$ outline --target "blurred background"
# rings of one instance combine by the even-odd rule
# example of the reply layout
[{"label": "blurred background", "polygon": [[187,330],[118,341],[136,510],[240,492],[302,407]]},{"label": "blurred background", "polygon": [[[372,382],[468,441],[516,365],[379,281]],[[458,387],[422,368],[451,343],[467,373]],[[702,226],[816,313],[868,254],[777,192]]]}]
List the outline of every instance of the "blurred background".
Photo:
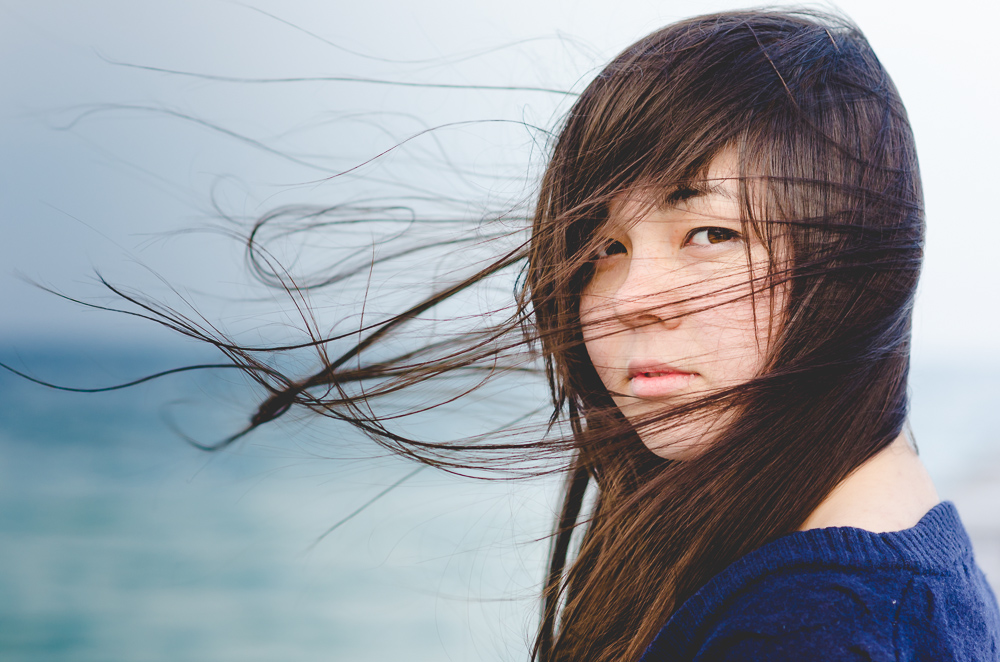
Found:
[{"label": "blurred background", "polygon": [[[0,1],[0,360],[39,378],[78,388],[111,385],[179,365],[223,358],[148,321],[86,308],[39,289],[37,284],[98,305],[117,305],[95,274],[206,318],[240,340],[259,344],[302,337],[303,321],[283,294],[267,291],[250,277],[236,232],[257,217],[292,205],[381,204],[394,223],[275,239],[274,254],[296,274],[314,273],[347,245],[361,249],[405,226],[411,207],[453,232],[455,219],[476,219],[529,203],[549,135],[578,92],[617,51],[654,29],[682,17],[745,5],[709,1],[369,2],[164,0]],[[58,392],[0,373],[0,658],[7,660],[525,660],[532,632],[558,481],[474,481],[377,456],[375,445],[342,427],[306,418],[283,421],[215,455],[188,446],[177,429],[208,442],[242,426],[255,396],[243,381],[223,375],[178,375],[124,391],[93,395]],[[924,177],[928,224],[927,256],[916,315],[912,386],[914,435],[943,497],[956,501],[990,581],[1000,586],[1000,449],[994,411],[1000,401],[995,210],[992,194],[1000,136],[994,110],[1000,98],[992,31],[1000,8],[980,2],[909,3],[858,0],[836,4],[862,27],[895,80],[911,115]],[[385,273],[396,285],[371,293],[375,316],[453,272],[446,257],[429,272],[401,262]],[[322,313],[358,309],[364,282],[313,293],[318,330],[336,328]],[[419,423],[430,433],[461,435],[479,414],[469,409]],[[521,403],[544,397],[537,384],[523,383],[506,394],[511,419]],[[329,528],[378,496],[363,513],[324,537]]]}]

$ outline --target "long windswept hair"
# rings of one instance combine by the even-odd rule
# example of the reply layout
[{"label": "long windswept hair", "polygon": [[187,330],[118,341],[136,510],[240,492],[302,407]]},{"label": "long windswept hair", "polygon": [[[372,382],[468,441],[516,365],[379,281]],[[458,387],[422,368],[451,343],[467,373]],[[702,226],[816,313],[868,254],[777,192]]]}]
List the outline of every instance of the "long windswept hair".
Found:
[{"label": "long windswept hair", "polygon": [[[911,314],[921,262],[924,229],[922,197],[913,137],[896,89],[859,30],[844,19],[813,13],[753,11],[701,16],[668,26],[624,50],[589,86],[568,115],[544,179],[534,224],[527,283],[555,401],[573,417],[579,450],[577,470],[568,486],[547,586],[545,615],[537,649],[542,660],[635,660],[672,613],[705,582],[736,559],[776,537],[794,531],[842,479],[900,434],[906,416]],[[609,199],[636,186],[671,191],[703,175],[711,159],[729,147],[738,155],[741,220],[770,249],[770,271],[754,283],[755,292],[783,289],[784,307],[761,374],[750,382],[666,412],[643,425],[668,425],[686,416],[732,414],[704,453],[683,462],[664,460],[647,452],[614,408],[588,358],[579,321],[579,294],[590,274],[596,229],[606,220]],[[592,476],[600,489],[578,555],[566,566],[567,539],[580,511],[585,482]]]},{"label": "long windswept hair", "polygon": [[[392,451],[447,470],[479,468],[551,470],[551,458],[562,458],[567,480],[543,592],[543,616],[532,657],[546,662],[635,660],[686,598],[740,556],[797,528],[842,479],[898,436],[907,415],[907,382],[912,307],[923,253],[923,205],[913,138],[899,94],[860,31],[846,19],[812,11],[758,10],[707,15],[681,21],[647,36],[618,55],[581,94],[560,129],[540,187],[529,239],[515,243],[494,261],[393,316],[367,324],[351,347],[332,356],[325,349],[358,335],[358,331],[283,347],[244,347],[139,299],[140,314],[219,347],[269,394],[246,428],[217,446],[222,447],[296,406],[351,423]],[[769,249],[768,273],[755,277],[749,296],[782,290],[782,310],[775,312],[763,369],[752,380],[658,412],[651,420],[628,421],[615,406],[587,354],[580,317],[580,296],[593,272],[599,235],[615,197],[639,188],[668,194],[703,178],[711,161],[726,149],[737,156],[741,223]],[[471,386],[445,398],[448,402],[511,370],[535,370],[542,366],[553,398],[549,432],[523,442],[498,435],[452,442],[417,439],[399,432],[376,414],[375,403],[461,375],[473,375]],[[503,316],[399,351],[387,340],[425,315],[502,271],[521,272],[513,303]],[[693,417],[722,418],[704,452],[681,462],[651,454],[639,438],[644,426],[668,427]],[[305,346],[318,347],[322,365],[306,377],[288,377],[264,358]],[[295,285],[277,278],[277,284],[295,294]],[[588,484],[597,496],[585,508]]]}]

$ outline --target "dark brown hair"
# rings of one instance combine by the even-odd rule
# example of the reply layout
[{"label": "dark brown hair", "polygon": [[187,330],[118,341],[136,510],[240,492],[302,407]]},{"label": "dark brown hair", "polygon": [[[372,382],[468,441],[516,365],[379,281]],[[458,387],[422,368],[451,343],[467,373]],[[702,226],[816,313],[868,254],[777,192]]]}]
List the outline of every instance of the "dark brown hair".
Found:
[{"label": "dark brown hair", "polygon": [[[512,474],[565,470],[566,486],[543,595],[543,618],[532,656],[545,662],[637,660],[658,630],[699,587],[739,557],[800,525],[842,479],[899,435],[906,417],[911,310],[922,258],[923,210],[914,142],[899,94],[860,31],[846,19],[814,12],[759,10],[701,16],[673,24],[642,39],[613,60],[581,94],[558,134],[538,195],[530,236],[484,267],[403,311],[349,332],[282,347],[243,347],[162,307],[114,290],[141,307],[136,313],[219,347],[268,393],[247,428],[211,448],[223,447],[296,405],[348,422],[390,450],[447,470],[496,469]],[[614,197],[637,187],[669,193],[697,181],[723,149],[738,156],[741,221],[770,249],[770,270],[754,283],[754,293],[781,288],[784,302],[760,375],[744,384],[665,410],[649,421],[627,421],[615,407],[588,357],[579,316],[580,295],[591,274],[598,233]],[[461,375],[475,375],[469,387],[439,398],[451,402],[497,376],[544,366],[552,398],[550,425],[532,437],[510,437],[515,431],[452,442],[420,440],[399,432],[375,411],[377,402]],[[500,272],[522,269],[513,306],[498,318],[397,351],[372,351],[430,311]],[[701,454],[681,462],[657,457],[642,444],[636,429],[725,412],[727,422]],[[305,347],[317,347],[322,366],[303,379],[284,375],[266,357]],[[258,244],[258,232],[282,213],[260,220],[247,245],[257,273],[293,294],[304,287],[283,277]],[[358,272],[348,268],[317,285],[336,283]],[[317,223],[340,208],[302,215]],[[332,356],[329,349],[345,341],[349,347]],[[593,502],[585,500],[588,484],[595,486]]]}]

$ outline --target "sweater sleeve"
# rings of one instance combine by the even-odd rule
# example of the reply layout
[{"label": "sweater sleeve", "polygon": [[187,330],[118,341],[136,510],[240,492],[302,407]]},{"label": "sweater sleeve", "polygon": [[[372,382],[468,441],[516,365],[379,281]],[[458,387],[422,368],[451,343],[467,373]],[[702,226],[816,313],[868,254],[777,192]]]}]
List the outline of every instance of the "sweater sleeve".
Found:
[{"label": "sweater sleeve", "polygon": [[703,640],[703,644],[694,659],[700,662],[749,662],[753,661],[790,662],[828,661],[833,662],[895,662],[897,645],[894,623],[899,612],[901,595],[905,588],[905,579],[894,573],[874,577],[870,574],[860,577],[850,572],[824,570],[815,572],[801,571],[769,576],[735,596]]}]

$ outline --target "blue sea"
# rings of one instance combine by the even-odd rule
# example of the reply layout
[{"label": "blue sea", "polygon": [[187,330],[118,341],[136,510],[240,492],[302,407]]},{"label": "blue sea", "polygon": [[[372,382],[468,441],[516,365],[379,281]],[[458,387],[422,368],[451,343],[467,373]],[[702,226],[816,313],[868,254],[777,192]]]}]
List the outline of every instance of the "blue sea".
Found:
[{"label": "blue sea", "polygon": [[[341,426],[306,418],[292,419],[258,432],[220,453],[205,453],[184,442],[184,433],[209,441],[241,426],[249,410],[245,385],[233,377],[181,375],[123,391],[94,395],[55,392],[5,373],[0,376],[0,654],[3,661],[114,661],[524,660],[537,618],[537,596],[558,489],[557,480],[483,481],[427,470],[412,473],[416,465],[379,455],[374,443]],[[922,453],[944,498],[954,498],[971,529],[981,562],[996,587],[1000,555],[996,510],[989,504],[1000,483],[1000,435],[995,424],[1000,392],[996,366],[916,365],[912,374],[913,427]],[[57,352],[22,349],[20,354],[4,350],[1,360],[68,386],[101,386],[203,357],[95,347]],[[326,536],[329,528],[406,476],[406,480]]]}]

